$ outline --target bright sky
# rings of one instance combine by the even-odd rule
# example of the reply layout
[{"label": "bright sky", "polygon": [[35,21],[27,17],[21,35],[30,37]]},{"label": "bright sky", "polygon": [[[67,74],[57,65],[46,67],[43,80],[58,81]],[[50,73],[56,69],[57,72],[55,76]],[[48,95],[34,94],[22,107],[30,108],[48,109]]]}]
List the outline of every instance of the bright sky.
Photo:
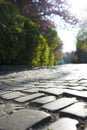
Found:
[{"label": "bright sky", "polygon": [[[76,38],[75,38],[78,31],[77,25],[75,28],[72,28],[70,25],[66,24],[66,25],[68,29],[67,30],[64,26],[64,21],[62,20],[58,17],[57,18],[56,16],[55,21],[57,25],[58,34],[61,39],[62,39],[63,43],[63,51],[65,52],[69,52],[75,50],[76,48],[75,43],[76,45]],[[73,15],[77,16],[81,21],[87,19],[87,0],[67,0],[69,4],[69,9],[72,14],[73,12]]]}]

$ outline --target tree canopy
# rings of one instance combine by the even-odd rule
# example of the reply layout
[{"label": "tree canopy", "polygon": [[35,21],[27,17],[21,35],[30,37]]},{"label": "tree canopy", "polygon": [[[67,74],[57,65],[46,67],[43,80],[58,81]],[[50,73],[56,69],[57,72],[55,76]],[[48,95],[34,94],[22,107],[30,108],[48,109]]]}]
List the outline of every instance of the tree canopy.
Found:
[{"label": "tree canopy", "polygon": [[81,28],[77,36],[77,41],[76,45],[77,49],[78,59],[80,63],[85,63],[83,62],[87,63],[87,22],[84,23],[80,26]]},{"label": "tree canopy", "polygon": [[[59,39],[55,30],[48,28],[46,29],[50,30],[50,35],[48,36],[46,36],[46,32],[40,31],[37,25],[37,24],[27,17],[22,15],[17,7],[9,2],[6,2],[2,0],[0,0],[0,64],[20,64],[32,66],[36,66],[41,65],[39,66],[46,65],[54,65],[55,63],[55,59],[53,51],[55,49],[62,43],[58,41],[60,40]],[[50,40],[51,36],[53,40],[50,41]]]},{"label": "tree canopy", "polygon": [[85,24],[87,23],[83,24],[79,32],[78,31],[77,40],[77,44],[76,45],[77,49],[79,49],[87,51],[87,24]]},{"label": "tree canopy", "polygon": [[6,0],[9,1],[17,5],[18,5],[18,6],[20,9],[22,13],[22,14],[27,16],[39,25],[39,27],[47,26],[51,27],[49,26],[53,26],[52,21],[51,21],[47,18],[52,15],[57,15],[61,17],[67,22],[71,24],[75,24],[79,21],[78,20],[75,16],[72,15],[68,9],[68,4],[66,0],[25,0],[27,1],[21,0]]},{"label": "tree canopy", "polygon": [[[3,63],[1,62],[5,63],[4,62],[8,64],[14,60],[17,55],[19,51],[23,46],[23,40],[24,42],[23,36],[22,38],[24,32],[23,31],[22,29],[23,25],[22,25],[23,23],[18,22],[19,18],[21,21],[21,18],[19,16],[19,12],[17,7],[9,3],[3,2],[0,1],[0,62]],[[19,44],[20,38],[21,40],[20,46]]]}]

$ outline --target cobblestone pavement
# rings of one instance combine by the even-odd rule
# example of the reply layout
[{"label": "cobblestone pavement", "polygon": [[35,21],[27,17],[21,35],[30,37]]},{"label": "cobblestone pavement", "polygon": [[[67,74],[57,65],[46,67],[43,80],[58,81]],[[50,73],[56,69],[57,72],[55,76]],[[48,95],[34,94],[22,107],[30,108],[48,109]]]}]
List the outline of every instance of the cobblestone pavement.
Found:
[{"label": "cobblestone pavement", "polygon": [[51,67],[48,68],[28,70],[19,72],[17,71],[1,72],[0,75],[0,130],[87,130],[87,71],[87,65],[82,64],[80,65],[66,65]]}]

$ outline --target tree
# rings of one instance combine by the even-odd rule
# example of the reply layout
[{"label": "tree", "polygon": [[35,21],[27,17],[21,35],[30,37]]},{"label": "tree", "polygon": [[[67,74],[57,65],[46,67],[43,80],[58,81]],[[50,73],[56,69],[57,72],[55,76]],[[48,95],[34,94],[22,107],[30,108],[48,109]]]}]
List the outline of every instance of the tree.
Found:
[{"label": "tree", "polygon": [[76,43],[78,57],[79,62],[84,63],[82,62],[86,62],[87,64],[87,22],[86,22],[82,24],[81,27],[81,28],[77,36],[77,45]]},{"label": "tree", "polygon": [[32,63],[34,66],[38,66],[39,65],[40,66],[49,65],[49,54],[50,50],[47,43],[46,39],[42,36],[42,33],[41,35],[40,33],[39,37],[38,41],[39,39],[38,43],[39,43],[34,52],[34,57],[32,61]]},{"label": "tree", "polygon": [[50,48],[51,53],[53,54],[55,59],[57,60],[62,58],[63,54],[61,50],[62,50],[62,42],[58,36],[57,31],[55,29],[51,28],[47,28],[44,33],[45,38],[46,37],[48,45]]},{"label": "tree", "polygon": [[[55,59],[53,54],[50,50],[49,55],[49,65],[51,66],[55,65]],[[57,64],[58,64],[58,63],[57,62]]]},{"label": "tree", "polygon": [[[18,53],[20,50],[24,45],[24,41],[23,37],[24,33],[22,27],[23,27],[23,23],[22,22],[18,22],[19,18],[21,21],[21,17],[19,17],[19,12],[18,8],[10,3],[0,1],[0,64],[11,64],[15,59],[18,54]],[[20,39],[21,39],[21,43],[19,44]]]},{"label": "tree", "polygon": [[49,19],[48,21],[48,17],[54,14],[55,15],[57,15],[61,17],[67,22],[71,24],[76,24],[78,21],[78,19],[69,12],[71,11],[68,11],[68,5],[66,0],[25,0],[27,1],[21,0],[6,0],[9,1],[19,6],[21,11],[23,15],[27,16],[31,19],[36,23],[37,23],[38,27],[41,28],[49,26],[50,27],[54,25],[52,23]]},{"label": "tree", "polygon": [[[0,2],[0,64],[22,64],[32,66],[38,66],[49,65],[49,57],[50,49],[46,40],[44,36],[40,33],[38,28],[36,24],[31,20],[27,17],[22,16],[19,11],[17,7],[10,3],[6,2],[2,1],[4,2]],[[50,64],[53,64],[53,60],[52,58],[52,63]],[[50,59],[51,61],[51,58]]]}]

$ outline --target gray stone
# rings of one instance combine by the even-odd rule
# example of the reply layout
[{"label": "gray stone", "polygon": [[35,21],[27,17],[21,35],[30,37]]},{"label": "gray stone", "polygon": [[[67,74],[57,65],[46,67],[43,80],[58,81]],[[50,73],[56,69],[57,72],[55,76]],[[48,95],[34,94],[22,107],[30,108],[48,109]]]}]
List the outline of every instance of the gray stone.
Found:
[{"label": "gray stone", "polygon": [[71,84],[76,83],[77,83],[78,80],[74,79],[75,80],[70,80],[66,81],[68,80],[65,81]]},{"label": "gray stone", "polygon": [[50,94],[55,95],[55,96],[62,95],[64,91],[63,89],[51,88],[47,88],[49,89],[43,89],[39,91],[42,92]]},{"label": "gray stone", "polygon": [[77,103],[76,103],[62,110],[60,110],[60,113],[63,113],[72,115],[82,118],[87,118],[87,104],[83,102],[79,102]]},{"label": "gray stone", "polygon": [[83,83],[83,84],[80,85],[83,86],[87,87],[87,83]]},{"label": "gray stone", "polygon": [[13,113],[15,109],[16,110],[22,109],[24,108],[16,104],[11,103],[7,103],[5,104],[1,104],[0,107],[0,116],[4,116],[2,115]]},{"label": "gray stone", "polygon": [[84,89],[84,91],[87,91],[87,86],[85,86]]},{"label": "gray stone", "polygon": [[49,115],[48,113],[37,110],[21,109],[23,110],[20,110],[10,115],[5,116],[2,118],[0,118],[0,129],[7,130],[25,130],[31,127],[37,123],[39,123],[41,121],[50,117],[50,113]]},{"label": "gray stone", "polygon": [[87,91],[81,91],[73,90],[69,90],[67,89],[66,91],[66,88],[64,93],[67,94],[77,97],[83,98],[87,98]]},{"label": "gray stone", "polygon": [[2,95],[7,93],[11,93],[13,91],[9,91],[5,90],[6,91],[0,90],[0,98],[1,96]]},{"label": "gray stone", "polygon": [[4,110],[3,109],[1,104],[0,107],[0,117],[4,116],[5,114]]},{"label": "gray stone", "polygon": [[76,126],[79,122],[77,120],[68,118],[64,118],[60,119],[57,121],[51,124],[48,128],[51,130],[77,130],[77,127]]},{"label": "gray stone", "polygon": [[85,80],[80,80],[79,82],[80,84],[87,83],[87,79],[83,79]]},{"label": "gray stone", "polygon": [[69,86],[71,86],[75,87],[79,85],[80,84],[74,83],[70,83]]},{"label": "gray stone", "polygon": [[20,92],[11,92],[1,95],[1,98],[9,100],[9,99],[13,99],[19,97],[24,96],[26,95]]},{"label": "gray stone", "polygon": [[20,91],[26,89],[26,87],[21,87],[17,86],[19,87],[10,88],[10,90],[15,91]]},{"label": "gray stone", "polygon": [[65,107],[66,107],[76,102],[77,102],[76,98],[64,98],[66,97],[59,99],[50,103],[44,105],[41,107],[50,111],[56,111],[64,108]]},{"label": "gray stone", "polygon": [[[9,85],[12,87],[16,87],[17,86],[18,87],[23,86],[23,83],[19,82],[21,81],[16,81],[16,82]],[[8,88],[10,88],[9,86]]]},{"label": "gray stone", "polygon": [[39,83],[37,86],[37,88],[52,88],[56,87],[56,85],[51,83]]},{"label": "gray stone", "polygon": [[8,85],[0,85],[0,90],[3,90],[7,89]]},{"label": "gray stone", "polygon": [[56,98],[55,96],[47,96],[45,97],[39,98],[32,101],[31,102],[31,103],[35,103],[43,105],[44,104],[49,103],[47,102],[51,102],[57,99]]},{"label": "gray stone", "polygon": [[40,90],[36,88],[32,88],[30,89],[26,89],[21,91],[21,92],[30,93],[35,93],[39,91]]},{"label": "gray stone", "polygon": [[62,89],[64,88],[65,89],[69,86],[60,85],[58,86],[57,87],[57,88]]},{"label": "gray stone", "polygon": [[84,90],[86,88],[81,86],[77,86],[75,87],[68,87],[69,89],[76,90]]},{"label": "gray stone", "polygon": [[36,98],[37,98],[41,97],[45,95],[44,93],[34,93],[36,94],[27,95],[19,98],[13,99],[17,102],[22,103],[30,101]]}]

